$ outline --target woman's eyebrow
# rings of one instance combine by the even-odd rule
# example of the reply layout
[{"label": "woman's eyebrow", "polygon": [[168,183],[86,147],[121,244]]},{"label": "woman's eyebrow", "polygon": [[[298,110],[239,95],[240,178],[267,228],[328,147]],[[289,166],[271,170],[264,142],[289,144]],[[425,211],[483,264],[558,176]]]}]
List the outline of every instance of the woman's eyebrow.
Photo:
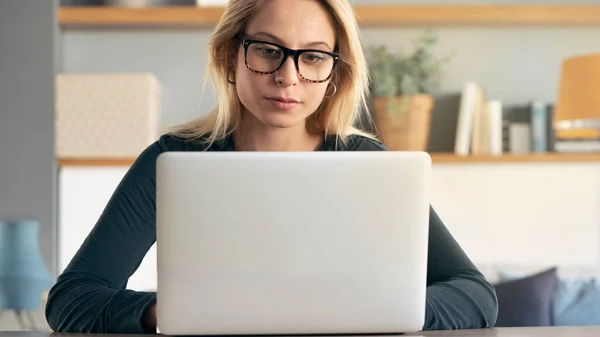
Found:
[{"label": "woman's eyebrow", "polygon": [[[247,34],[250,36],[257,38],[261,38],[261,37],[269,39],[276,43],[283,45],[285,45],[285,42],[281,39],[275,35],[265,32],[261,31],[253,34]],[[332,47],[327,43],[323,41],[315,41],[309,43],[304,46],[307,47],[313,47],[322,46],[332,51]]]}]

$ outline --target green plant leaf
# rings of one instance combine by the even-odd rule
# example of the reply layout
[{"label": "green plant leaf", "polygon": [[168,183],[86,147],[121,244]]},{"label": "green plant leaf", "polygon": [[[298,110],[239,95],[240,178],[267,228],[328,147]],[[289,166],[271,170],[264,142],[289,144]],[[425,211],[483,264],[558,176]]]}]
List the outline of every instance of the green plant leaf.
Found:
[{"label": "green plant leaf", "polygon": [[[403,96],[410,96],[420,93],[429,93],[435,88],[439,86],[444,76],[443,68],[456,55],[453,53],[437,58],[433,49],[439,40],[432,29],[425,29],[419,37],[412,42],[413,51],[407,53],[403,48],[399,48],[394,52],[390,51],[389,47],[385,45],[376,45],[366,48],[366,55],[370,70],[372,95],[388,97]],[[404,109],[408,100],[402,99],[400,103],[390,99],[390,109],[397,111]]]}]

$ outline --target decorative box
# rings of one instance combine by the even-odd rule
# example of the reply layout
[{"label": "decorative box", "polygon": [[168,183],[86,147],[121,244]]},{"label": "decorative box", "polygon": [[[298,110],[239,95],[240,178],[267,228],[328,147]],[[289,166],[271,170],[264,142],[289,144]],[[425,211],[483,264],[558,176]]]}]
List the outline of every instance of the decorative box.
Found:
[{"label": "decorative box", "polygon": [[55,123],[56,131],[56,157],[61,158],[134,158],[159,137],[160,124],[161,90],[158,79],[152,74],[100,74],[59,74],[56,79]]}]

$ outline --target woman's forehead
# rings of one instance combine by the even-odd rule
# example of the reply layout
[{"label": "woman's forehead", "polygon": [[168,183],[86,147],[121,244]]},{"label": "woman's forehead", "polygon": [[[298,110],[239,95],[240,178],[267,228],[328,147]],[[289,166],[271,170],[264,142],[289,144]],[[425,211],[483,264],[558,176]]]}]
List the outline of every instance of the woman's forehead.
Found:
[{"label": "woman's forehead", "polygon": [[327,11],[315,0],[272,0],[266,2],[253,16],[245,26],[244,32],[249,36],[263,39],[266,38],[272,42],[279,43],[291,48],[304,48],[308,46],[314,47],[318,44],[331,46],[335,46],[335,32],[333,23]]}]

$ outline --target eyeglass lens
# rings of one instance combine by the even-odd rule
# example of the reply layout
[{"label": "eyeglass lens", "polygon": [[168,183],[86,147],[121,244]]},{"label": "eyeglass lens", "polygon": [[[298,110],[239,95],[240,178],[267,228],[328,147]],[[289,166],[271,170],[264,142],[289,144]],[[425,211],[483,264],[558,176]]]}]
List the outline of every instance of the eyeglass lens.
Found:
[{"label": "eyeglass lens", "polygon": [[[266,43],[253,43],[248,46],[247,55],[247,64],[252,70],[260,72],[271,72],[276,70],[281,63],[284,53],[281,49],[276,46]],[[315,81],[325,80],[330,74],[334,65],[334,58],[330,55],[326,53],[314,51],[306,51],[299,54],[298,65],[299,71],[302,76],[308,80]]]}]

